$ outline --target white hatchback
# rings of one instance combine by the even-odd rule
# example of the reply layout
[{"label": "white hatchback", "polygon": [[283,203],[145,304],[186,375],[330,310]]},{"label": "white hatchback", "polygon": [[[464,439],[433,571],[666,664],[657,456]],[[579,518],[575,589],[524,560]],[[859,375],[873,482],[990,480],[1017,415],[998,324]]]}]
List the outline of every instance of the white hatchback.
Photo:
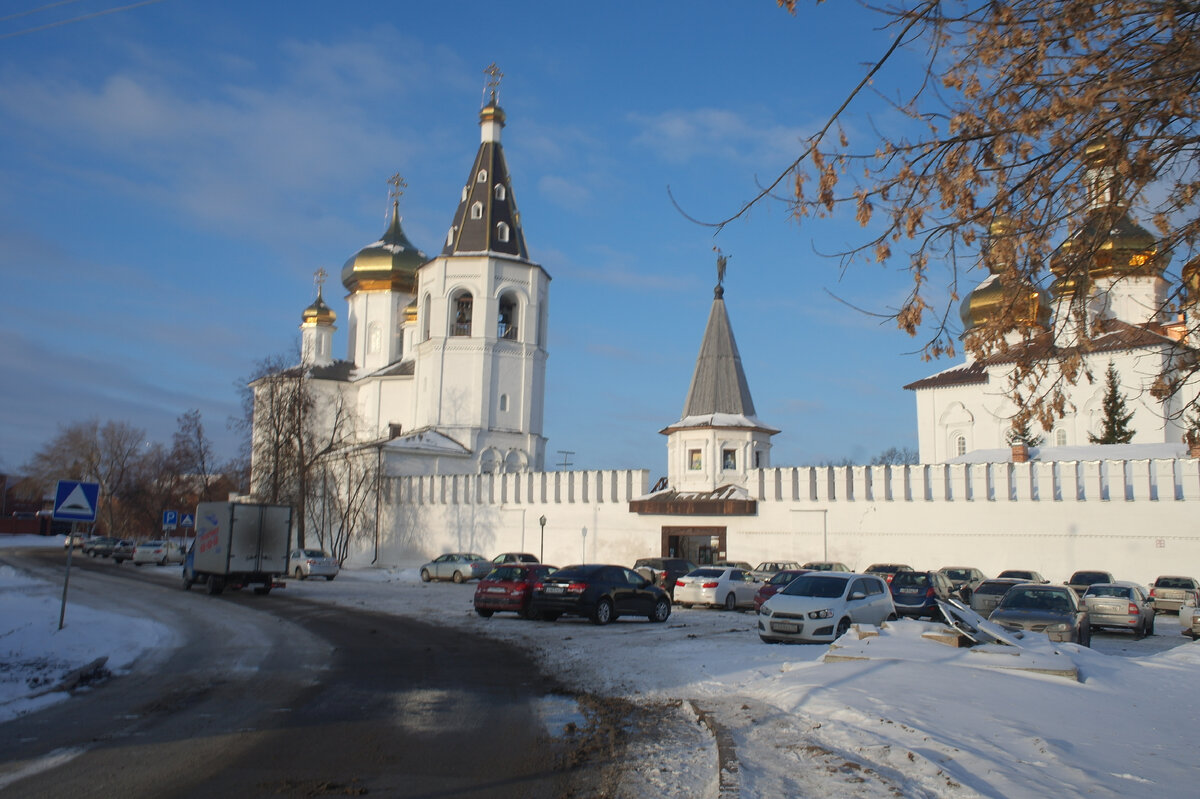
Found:
[{"label": "white hatchback", "polygon": [[721,607],[732,611],[738,607],[753,607],[754,599],[761,582],[748,571],[737,568],[712,566],[699,568],[677,579],[674,591],[674,602],[686,608],[696,604]]},{"label": "white hatchback", "polygon": [[810,572],[795,579],[785,588],[768,599],[759,609],[758,628],[760,638],[767,643],[790,642],[831,642],[846,633],[854,623],[878,625],[897,616],[888,586],[880,576],[841,572]]},{"label": "white hatchback", "polygon": [[169,562],[182,563],[184,556],[182,547],[174,542],[161,540],[153,540],[137,543],[133,551],[132,561],[135,565],[140,566],[147,563],[153,563],[160,566],[165,565]]}]

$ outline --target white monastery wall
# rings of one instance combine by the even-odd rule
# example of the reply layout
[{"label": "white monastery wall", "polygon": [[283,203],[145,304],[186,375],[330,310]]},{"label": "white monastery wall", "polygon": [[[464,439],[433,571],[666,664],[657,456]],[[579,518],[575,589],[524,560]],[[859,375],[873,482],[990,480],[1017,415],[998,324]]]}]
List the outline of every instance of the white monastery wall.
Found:
[{"label": "white monastery wall", "polygon": [[[728,558],[756,563],[766,559],[836,560],[859,570],[874,562],[903,562],[919,569],[954,565],[975,566],[992,575],[1006,568],[1035,569],[1052,581],[1064,581],[1075,569],[1096,568],[1146,584],[1160,574],[1200,573],[1200,459],[1158,460],[882,466],[772,468],[751,471],[751,498],[758,500],[757,515],[659,515],[630,513],[629,502],[648,492],[649,471],[591,471],[407,477],[389,479],[377,553],[373,541],[362,541],[350,561],[413,567],[445,551],[474,551],[489,558],[503,551],[529,551],[556,565],[600,561],[632,565],[637,558],[662,555],[662,527],[725,527]],[[538,518],[546,516],[544,544]]]}]

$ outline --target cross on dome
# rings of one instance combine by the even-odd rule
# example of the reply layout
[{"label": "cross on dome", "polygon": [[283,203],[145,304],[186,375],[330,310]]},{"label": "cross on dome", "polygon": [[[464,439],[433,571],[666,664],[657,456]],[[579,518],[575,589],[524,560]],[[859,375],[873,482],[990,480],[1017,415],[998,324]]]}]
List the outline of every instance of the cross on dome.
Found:
[{"label": "cross on dome", "polygon": [[494,105],[498,102],[498,92],[501,81],[503,77],[503,73],[498,68],[496,63],[492,62],[483,72],[488,76],[485,87],[485,92],[490,93],[490,103]]}]

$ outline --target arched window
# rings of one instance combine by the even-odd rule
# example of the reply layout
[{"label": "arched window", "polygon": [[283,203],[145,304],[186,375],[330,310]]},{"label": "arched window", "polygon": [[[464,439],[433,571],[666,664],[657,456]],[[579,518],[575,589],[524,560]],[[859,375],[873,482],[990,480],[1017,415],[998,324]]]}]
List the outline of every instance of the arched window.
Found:
[{"label": "arched window", "polygon": [[500,183],[497,183],[494,189],[494,198],[499,201],[502,201],[506,199],[506,189],[504,185]]},{"label": "arched window", "polygon": [[486,183],[488,178],[488,174],[486,170],[480,170],[478,173],[476,178],[478,183]]},{"label": "arched window", "polygon": [[517,320],[517,302],[515,297],[511,294],[506,293],[500,297],[498,308],[498,326],[497,335],[499,339],[516,340],[518,335]]},{"label": "arched window", "polygon": [[1055,446],[1066,446],[1067,442],[1067,435],[1064,428],[1058,428],[1054,434]]},{"label": "arched window", "polygon": [[449,230],[447,235],[446,246],[452,246],[454,242],[454,237],[457,229],[456,226],[452,226]]},{"label": "arched window", "polygon": [[477,201],[471,205],[471,219],[481,219],[483,216],[483,208],[482,203]]},{"label": "arched window", "polygon": [[424,297],[422,308],[422,341],[426,341],[430,339],[431,318],[431,300],[429,294]]},{"label": "arched window", "polygon": [[503,412],[508,410],[509,403],[507,394],[501,394],[499,400],[499,410]]},{"label": "arched window", "polygon": [[967,450],[967,442],[965,436],[961,435],[958,435],[955,440],[956,455],[961,456],[965,454]]},{"label": "arched window", "polygon": [[508,224],[504,222],[498,222],[496,228],[497,240],[500,242],[508,242],[510,238],[510,229]]},{"label": "arched window", "polygon": [[461,201],[465,202],[468,197],[468,187],[464,186],[462,190]]},{"label": "arched window", "polygon": [[463,291],[455,294],[452,300],[453,321],[451,327],[451,336],[471,336],[472,310],[473,302],[471,293]]}]

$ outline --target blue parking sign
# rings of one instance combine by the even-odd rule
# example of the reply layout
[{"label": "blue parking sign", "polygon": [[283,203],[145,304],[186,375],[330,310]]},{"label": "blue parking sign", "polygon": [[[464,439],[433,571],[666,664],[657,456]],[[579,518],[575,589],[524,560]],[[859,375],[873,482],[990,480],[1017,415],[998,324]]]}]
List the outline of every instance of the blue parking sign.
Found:
[{"label": "blue parking sign", "polygon": [[178,512],[174,510],[167,510],[163,512],[163,530],[172,530],[176,529],[178,520]]}]

